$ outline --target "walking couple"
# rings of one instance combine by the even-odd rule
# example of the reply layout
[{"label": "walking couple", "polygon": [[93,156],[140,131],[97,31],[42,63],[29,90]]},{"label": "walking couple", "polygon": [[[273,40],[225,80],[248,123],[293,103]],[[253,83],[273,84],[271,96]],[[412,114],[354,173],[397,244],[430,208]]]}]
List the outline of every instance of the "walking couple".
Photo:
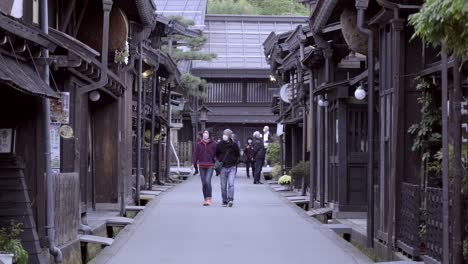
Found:
[{"label": "walking couple", "polygon": [[223,133],[222,141],[218,143],[212,140],[208,131],[203,131],[203,138],[196,145],[192,159],[192,163],[195,167],[198,164],[201,179],[204,198],[204,206],[210,206],[212,202],[212,188],[211,181],[214,171],[215,163],[217,163],[220,168],[219,176],[220,176],[222,199],[222,203],[224,207],[232,207],[234,200],[234,183],[237,171],[237,167],[240,157],[240,150],[238,144],[235,143],[232,138],[233,132],[229,129],[225,129]]}]

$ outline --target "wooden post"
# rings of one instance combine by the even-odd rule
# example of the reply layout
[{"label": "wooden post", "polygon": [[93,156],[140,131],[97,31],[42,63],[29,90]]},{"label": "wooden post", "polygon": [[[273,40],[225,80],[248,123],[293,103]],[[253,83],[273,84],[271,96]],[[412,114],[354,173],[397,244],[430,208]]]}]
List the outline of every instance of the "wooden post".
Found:
[{"label": "wooden post", "polygon": [[449,248],[450,250],[450,241],[449,236],[450,232],[449,215],[449,158],[448,144],[449,146],[448,137],[449,130],[448,121],[448,69],[447,54],[445,44],[443,44],[442,49],[442,70],[441,74],[442,80],[442,150],[443,154],[442,165],[443,199],[442,197],[443,206],[442,210],[443,224],[443,250],[442,263],[449,263],[450,255]]},{"label": "wooden post", "polygon": [[452,112],[453,118],[451,119],[453,122],[451,129],[453,129],[453,146],[454,150],[453,163],[453,208],[453,239],[452,243],[453,249],[453,264],[460,264],[463,262],[462,245],[463,226],[461,189],[462,183],[462,155],[461,122],[461,101],[462,97],[460,73],[459,69],[460,63],[460,59],[455,56],[453,66],[453,95]]}]

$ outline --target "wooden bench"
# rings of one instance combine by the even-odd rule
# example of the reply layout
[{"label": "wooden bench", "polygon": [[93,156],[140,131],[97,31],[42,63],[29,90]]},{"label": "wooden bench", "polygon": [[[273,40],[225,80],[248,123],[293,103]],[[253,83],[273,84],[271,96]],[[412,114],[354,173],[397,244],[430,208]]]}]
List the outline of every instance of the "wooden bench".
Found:
[{"label": "wooden bench", "polygon": [[140,200],[147,201],[149,201],[155,199],[156,196],[154,195],[150,195],[140,194]]},{"label": "wooden bench", "polygon": [[153,186],[152,189],[154,191],[159,191],[163,192],[169,190],[173,188],[173,186]]},{"label": "wooden bench", "polygon": [[145,206],[125,206],[125,211],[136,212],[143,211],[145,208]]},{"label": "wooden bench", "polygon": [[140,195],[152,195],[157,196],[161,194],[163,192],[159,191],[154,191],[142,190],[141,192],[140,190]]},{"label": "wooden bench", "polygon": [[273,187],[273,190],[278,192],[285,191],[291,191],[291,188],[289,187],[285,187],[281,186],[279,187]]},{"label": "wooden bench", "polygon": [[290,191],[288,192],[281,192],[281,195],[284,197],[291,197],[298,196],[299,194],[299,193],[294,191]]},{"label": "wooden bench", "polygon": [[291,196],[286,198],[290,201],[294,201],[305,200],[309,201],[310,197],[308,196],[299,196],[301,195],[297,196],[297,195],[295,196]]},{"label": "wooden bench", "polygon": [[114,232],[113,227],[122,227],[122,228],[134,222],[134,219],[125,217],[111,217],[106,219],[106,223],[107,235],[110,239],[111,238],[114,236]]},{"label": "wooden bench", "polygon": [[309,216],[314,217],[315,217],[319,220],[324,223],[328,223],[328,219],[332,217],[333,211],[333,209],[329,208],[320,208],[316,209],[313,209],[305,213]]},{"label": "wooden bench", "polygon": [[87,246],[89,243],[101,245],[102,248],[112,245],[114,241],[114,239],[110,238],[92,235],[80,235],[79,237],[81,249],[81,254],[82,262],[85,263],[88,261],[88,253]]}]

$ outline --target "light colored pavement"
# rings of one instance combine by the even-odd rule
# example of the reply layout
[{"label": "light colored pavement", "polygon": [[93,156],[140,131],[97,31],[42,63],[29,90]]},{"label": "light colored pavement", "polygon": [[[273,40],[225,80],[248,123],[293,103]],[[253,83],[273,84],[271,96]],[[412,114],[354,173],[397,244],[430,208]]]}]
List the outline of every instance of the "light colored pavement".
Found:
[{"label": "light colored pavement", "polygon": [[164,195],[153,203],[136,219],[136,223],[128,227],[118,236],[114,245],[106,249],[95,259],[95,263],[133,264],[220,264],[299,264],[312,263],[327,264],[372,263],[369,259],[324,226],[309,219],[298,209],[294,208],[281,197],[263,185],[253,185],[252,180],[245,177],[245,169],[240,169],[236,181],[236,194],[233,208],[225,208],[221,206],[219,177],[213,176],[213,205],[209,207],[202,207],[202,195],[199,177],[195,176]]}]

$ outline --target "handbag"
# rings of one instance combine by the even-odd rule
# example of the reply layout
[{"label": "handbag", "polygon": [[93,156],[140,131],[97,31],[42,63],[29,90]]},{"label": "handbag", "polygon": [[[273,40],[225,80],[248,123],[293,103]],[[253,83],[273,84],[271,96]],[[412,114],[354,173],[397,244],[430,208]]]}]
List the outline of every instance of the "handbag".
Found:
[{"label": "handbag", "polygon": [[225,155],[222,161],[216,161],[214,167],[216,174],[214,175],[218,176],[221,172],[223,165],[224,162],[229,152],[228,150],[227,150]]}]

